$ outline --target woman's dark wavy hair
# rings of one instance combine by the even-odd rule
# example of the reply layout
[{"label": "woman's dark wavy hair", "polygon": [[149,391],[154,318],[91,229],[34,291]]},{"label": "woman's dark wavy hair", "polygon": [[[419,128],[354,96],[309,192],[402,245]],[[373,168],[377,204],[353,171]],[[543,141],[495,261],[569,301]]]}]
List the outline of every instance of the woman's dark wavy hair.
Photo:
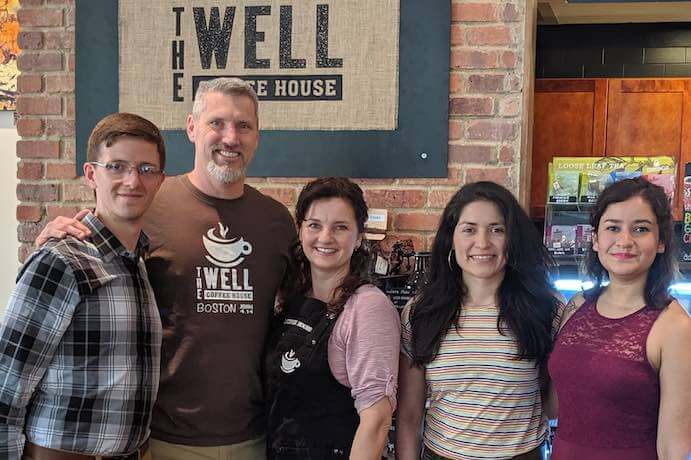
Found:
[{"label": "woman's dark wavy hair", "polygon": [[449,254],[453,246],[453,235],[459,219],[465,206],[475,201],[487,201],[496,205],[504,219],[506,232],[506,250],[507,262],[504,278],[498,291],[499,311],[497,331],[506,336],[507,330],[516,337],[518,344],[518,359],[535,360],[540,365],[544,365],[552,346],[552,326],[560,301],[550,282],[549,271],[552,261],[535,226],[510,191],[495,183],[483,181],[464,185],[451,199],[444,210],[433,245],[427,283],[413,302],[411,314],[413,362],[418,365],[429,363],[436,357],[442,340],[453,323],[459,328],[459,316],[467,297],[467,290],[464,284],[462,271],[452,256],[449,264]]},{"label": "woman's dark wavy hair", "polygon": [[[654,309],[663,309],[673,300],[668,291],[677,271],[677,265],[675,259],[673,221],[671,206],[663,188],[639,177],[634,179],[627,179],[616,182],[605,189],[599,197],[591,212],[590,221],[594,234],[596,234],[602,217],[609,205],[625,201],[638,195],[649,204],[656,218],[659,231],[659,239],[665,246],[665,251],[657,254],[648,272],[645,288],[644,295],[647,306]],[[594,301],[601,293],[603,289],[602,282],[608,278],[607,270],[602,265],[597,253],[591,246],[587,251],[584,261],[584,269],[594,282],[594,287],[584,292],[584,296],[587,300]]]},{"label": "woman's dark wavy hair", "polygon": [[[295,217],[298,230],[302,224],[310,207],[315,201],[334,198],[342,198],[350,204],[354,212],[358,233],[363,234],[368,214],[368,209],[362,189],[356,184],[346,178],[340,177],[326,177],[314,180],[305,185],[300,194],[297,201]],[[339,313],[349,298],[362,285],[371,282],[368,268],[369,252],[364,238],[362,243],[352,254],[349,272],[337,290],[334,300],[326,306],[330,313]],[[292,249],[293,261],[283,284],[283,298],[287,300],[298,295],[305,295],[312,287],[310,264],[305,255],[299,240]]]}]

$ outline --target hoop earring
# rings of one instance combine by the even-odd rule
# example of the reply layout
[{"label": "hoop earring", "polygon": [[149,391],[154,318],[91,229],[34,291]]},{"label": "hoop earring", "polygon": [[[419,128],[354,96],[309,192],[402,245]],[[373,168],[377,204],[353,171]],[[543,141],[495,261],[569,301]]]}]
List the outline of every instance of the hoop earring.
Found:
[{"label": "hoop earring", "polygon": [[452,259],[452,254],[456,253],[455,252],[453,248],[451,248],[448,254],[447,259],[448,265],[451,270],[454,271],[454,266],[451,261]]}]

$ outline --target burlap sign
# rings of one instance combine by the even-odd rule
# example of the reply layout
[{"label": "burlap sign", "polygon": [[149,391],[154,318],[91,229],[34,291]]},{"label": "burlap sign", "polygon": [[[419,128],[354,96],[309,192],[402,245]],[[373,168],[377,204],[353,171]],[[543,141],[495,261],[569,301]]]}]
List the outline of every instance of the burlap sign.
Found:
[{"label": "burlap sign", "polygon": [[238,76],[248,79],[255,87],[260,98],[261,129],[273,130],[396,130],[398,114],[399,0],[243,0],[222,2],[210,0],[119,0],[119,110],[137,113],[148,118],[164,129],[184,129],[186,116],[191,110],[194,90],[200,80],[222,76]]}]

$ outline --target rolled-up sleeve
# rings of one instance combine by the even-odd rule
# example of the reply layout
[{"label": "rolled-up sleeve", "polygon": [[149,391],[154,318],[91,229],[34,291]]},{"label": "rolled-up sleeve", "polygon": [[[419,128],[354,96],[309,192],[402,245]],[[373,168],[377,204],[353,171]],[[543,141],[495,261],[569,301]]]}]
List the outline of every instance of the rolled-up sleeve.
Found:
[{"label": "rolled-up sleeve", "polygon": [[398,358],[400,347],[400,320],[396,309],[387,297],[379,290],[372,286],[358,291],[348,302],[336,323],[329,342],[329,364],[335,378],[341,383],[351,389],[351,393],[355,401],[355,409],[360,412],[387,396],[395,411],[398,370]]}]

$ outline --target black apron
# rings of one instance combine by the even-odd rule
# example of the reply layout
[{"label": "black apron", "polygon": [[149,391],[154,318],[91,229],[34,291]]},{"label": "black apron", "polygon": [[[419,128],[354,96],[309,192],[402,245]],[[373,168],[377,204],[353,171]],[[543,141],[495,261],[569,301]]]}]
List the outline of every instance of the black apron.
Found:
[{"label": "black apron", "polygon": [[349,388],[339,383],[331,373],[328,361],[328,344],[337,316],[327,312],[325,303],[313,298],[298,297],[287,303],[272,332],[266,359],[267,400],[268,404],[268,458],[274,460],[320,460],[348,458],[355,433],[359,424],[359,419]]}]

